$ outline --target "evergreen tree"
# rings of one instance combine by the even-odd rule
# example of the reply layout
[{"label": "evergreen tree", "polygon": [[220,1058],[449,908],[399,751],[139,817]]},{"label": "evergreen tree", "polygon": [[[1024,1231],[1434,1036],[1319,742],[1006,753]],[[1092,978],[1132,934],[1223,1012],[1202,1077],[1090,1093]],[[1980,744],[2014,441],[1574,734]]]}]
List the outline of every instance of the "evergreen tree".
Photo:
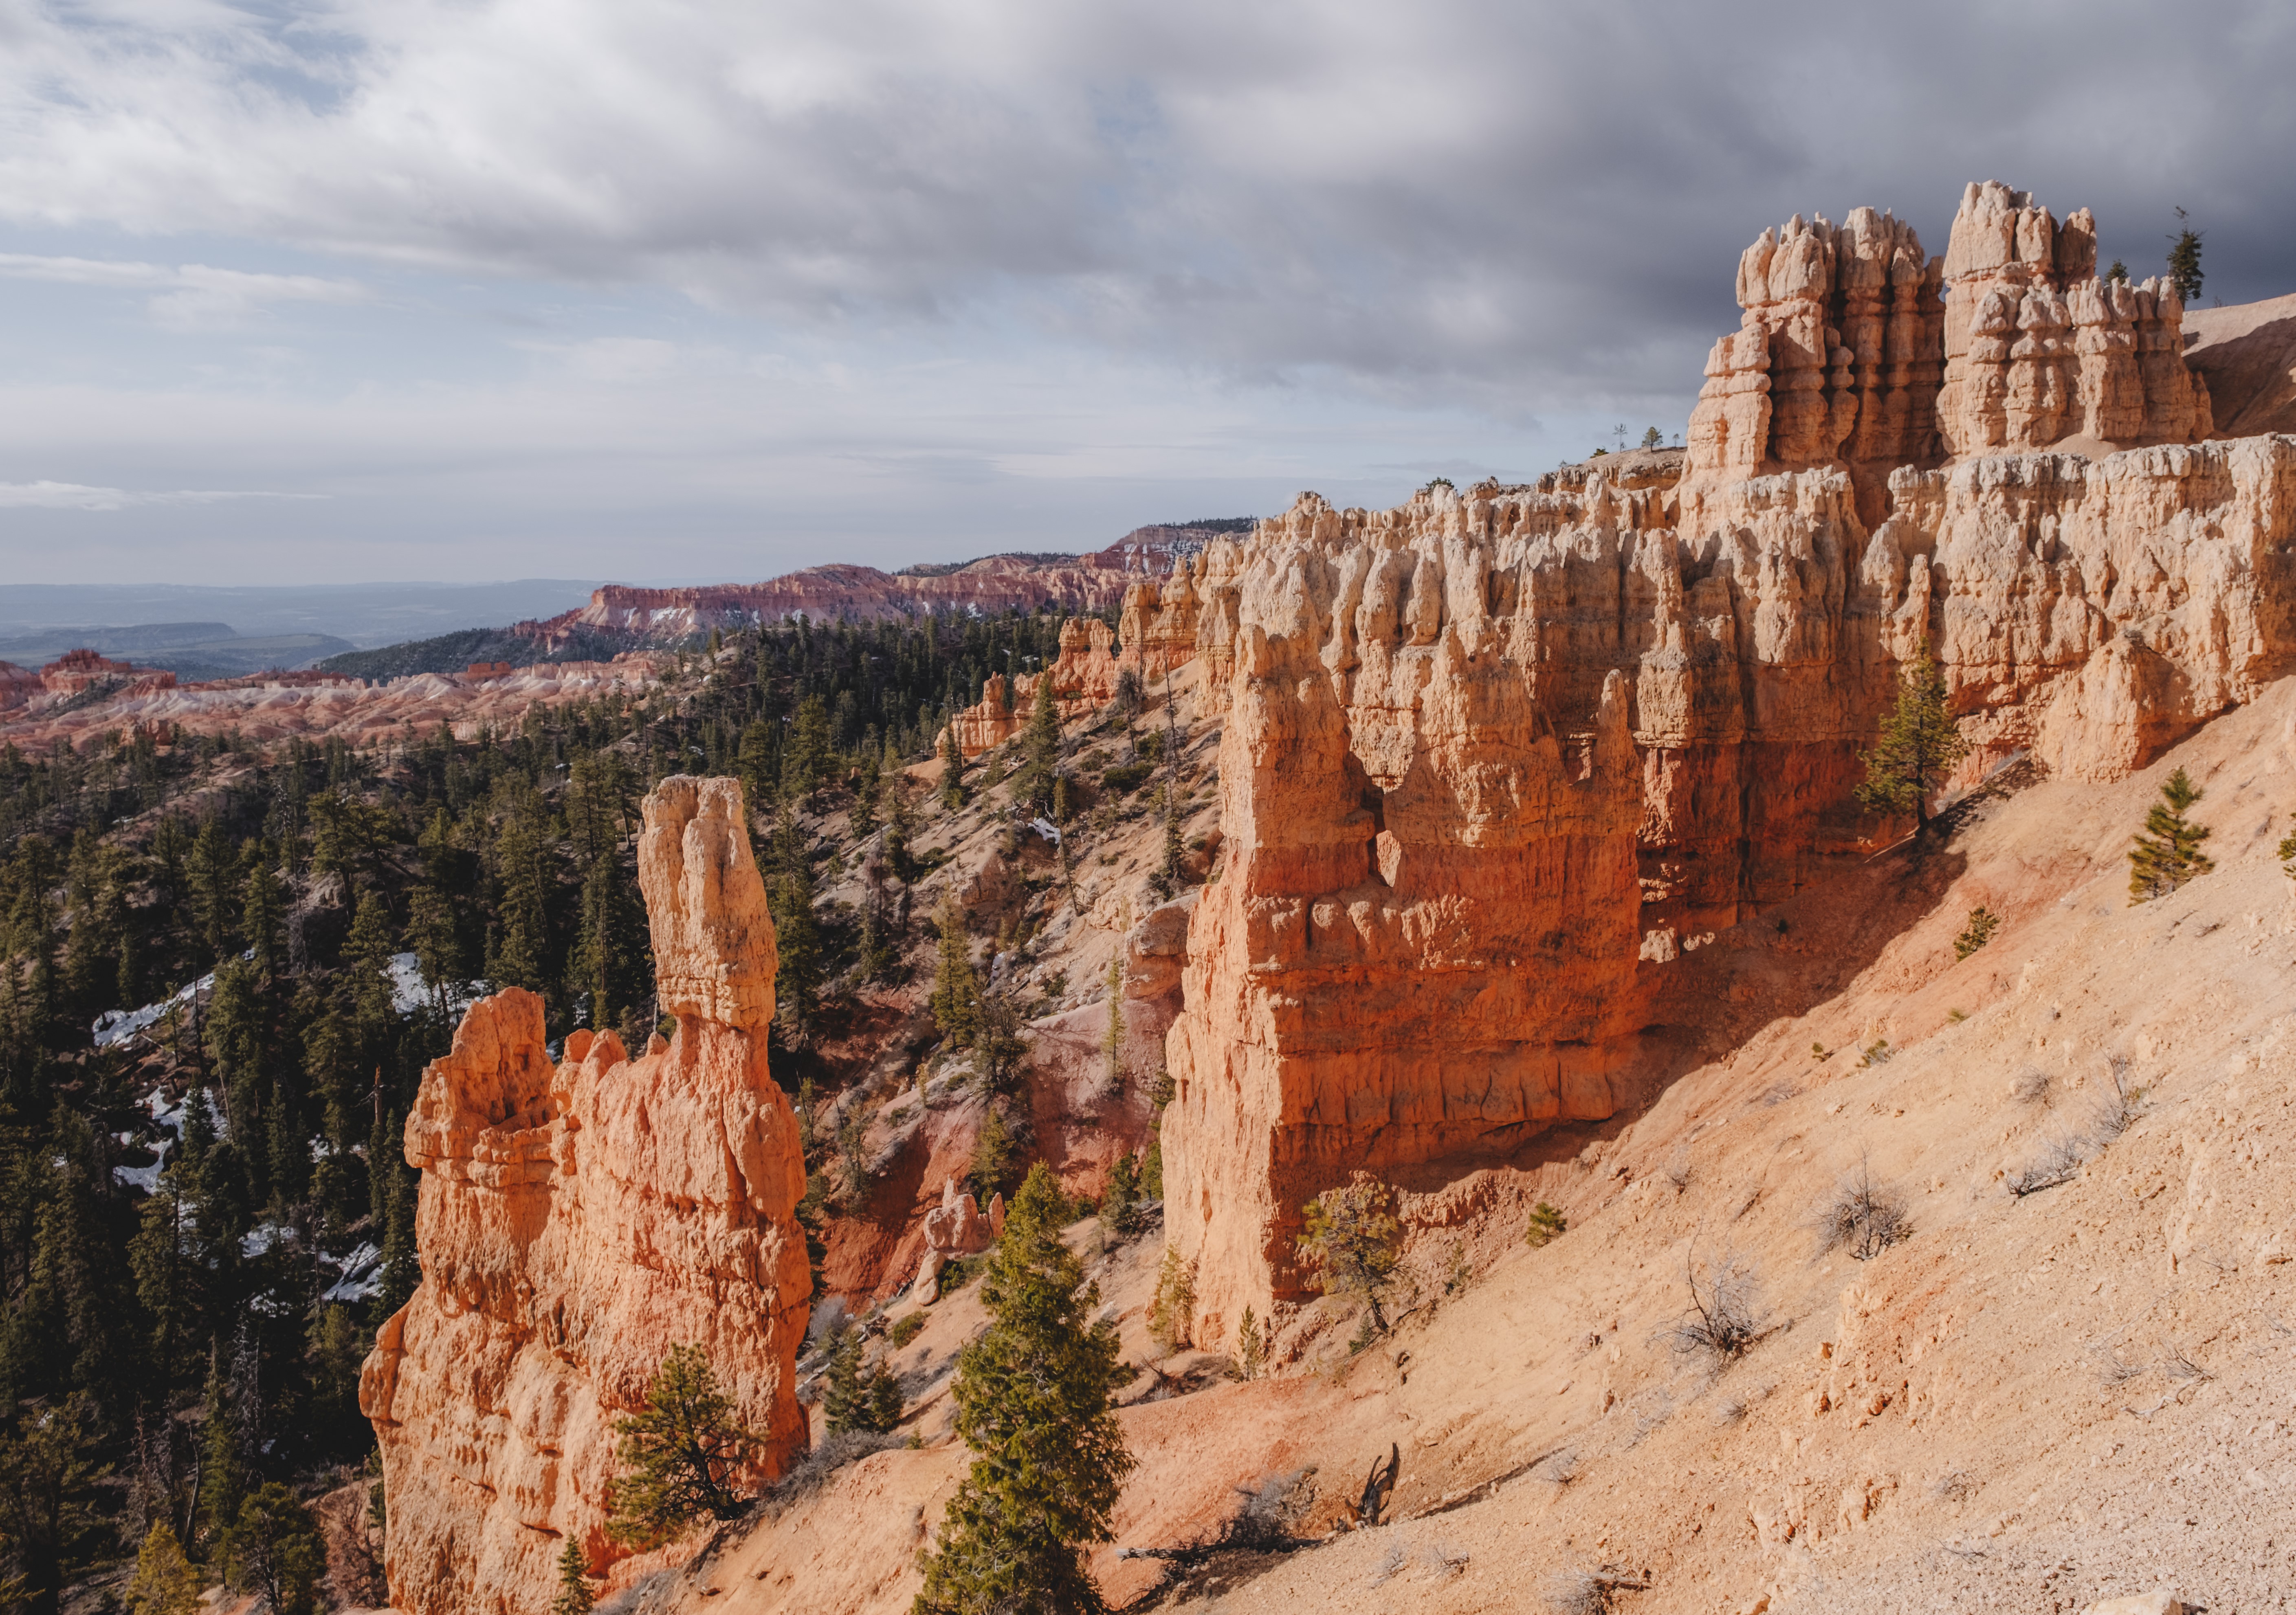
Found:
[{"label": "evergreen tree", "polygon": [[1382,1300],[1400,1258],[1399,1226],[1393,1214],[1393,1191],[1365,1172],[1357,1171],[1349,1184],[1324,1191],[1304,1208],[1305,1226],[1296,1246],[1317,1288],[1326,1294],[1358,1297],[1368,1306],[1373,1331],[1383,1333],[1388,1326]]},{"label": "evergreen tree", "polygon": [[54,1615],[69,1564],[88,1547],[97,1472],[90,1458],[89,1409],[84,1397],[73,1396],[51,1406],[33,1405],[21,1409],[12,1429],[0,1431],[0,1543],[6,1545],[22,1578],[17,1607],[41,1615]]},{"label": "evergreen tree", "polygon": [[258,857],[248,870],[242,885],[242,899],[241,930],[254,955],[253,963],[265,978],[274,978],[282,973],[285,961],[284,906],[277,877],[267,859]]},{"label": "evergreen tree", "polygon": [[1140,1166],[1138,1154],[1128,1152],[1118,1156],[1112,1165],[1101,1211],[1103,1224],[1110,1234],[1119,1237],[1131,1233],[1140,1198]]},{"label": "evergreen tree", "polygon": [[940,751],[942,766],[939,791],[944,807],[953,811],[964,804],[965,794],[963,780],[964,759],[952,725],[943,730]]},{"label": "evergreen tree", "polygon": [[559,1590],[550,1607],[549,1615],[588,1615],[594,1604],[588,1584],[586,1558],[575,1537],[570,1534],[564,1540],[558,1561]]},{"label": "evergreen tree", "polygon": [[698,1345],[673,1346],[649,1387],[645,1409],[617,1422],[617,1457],[627,1472],[613,1486],[613,1517],[608,1529],[617,1539],[635,1545],[658,1543],[702,1514],[726,1521],[740,1513],[745,1503],[734,1486],[755,1453],[758,1439],[734,1422],[732,1401],[721,1392],[707,1358]]},{"label": "evergreen tree", "polygon": [[163,1521],[152,1525],[139,1551],[136,1567],[125,1592],[131,1615],[198,1615],[201,1582],[169,1524]]},{"label": "evergreen tree", "polygon": [[861,1427],[866,1422],[867,1393],[862,1377],[862,1342],[859,1330],[849,1329],[840,1334],[832,1354],[822,1404],[825,1428],[831,1435],[844,1433]]},{"label": "evergreen tree", "polygon": [[777,1011],[784,1025],[797,1030],[808,1026],[818,1006],[818,991],[823,974],[823,950],[815,906],[815,890],[810,849],[786,799],[778,807],[771,849],[772,881],[767,894],[775,930],[778,969],[775,984]]},{"label": "evergreen tree", "polygon": [[1083,1546],[1111,1539],[1110,1523],[1124,1477],[1135,1467],[1108,1399],[1119,1349],[1113,1323],[1095,1320],[1101,1297],[1060,1236],[1067,1202],[1048,1171],[1039,1165],[1017,1195],[980,1290],[991,1325],[958,1355],[955,1427],[976,1459],[947,1510],[936,1545],[924,1562],[925,1586],[912,1606],[916,1615],[1096,1615],[1107,1606],[1084,1563]]},{"label": "evergreen tree", "polygon": [[908,840],[914,830],[914,817],[903,789],[904,775],[896,759],[884,770],[881,808],[886,829],[884,847],[887,865],[898,878],[908,879]]},{"label": "evergreen tree", "polygon": [[808,695],[800,701],[783,756],[782,786],[784,794],[799,801],[809,796],[819,783],[830,757],[831,742],[827,706],[820,695]]},{"label": "evergreen tree", "polygon": [[2171,245],[2167,260],[2169,278],[2185,305],[2194,304],[2201,294],[2204,278],[2201,266],[2202,233],[2191,229],[2185,209],[2177,206],[2174,210],[2179,222],[2179,230],[2170,236]]},{"label": "evergreen tree", "polygon": [[1000,1105],[993,1103],[983,1114],[969,1169],[972,1193],[982,1204],[1002,1191],[1010,1177],[1019,1153]]},{"label": "evergreen tree", "polygon": [[206,953],[212,960],[220,961],[230,951],[234,880],[237,859],[218,819],[210,816],[203,820],[187,860],[186,873],[195,922]]},{"label": "evergreen tree", "polygon": [[1062,741],[1061,720],[1053,687],[1053,676],[1049,666],[1037,682],[1029,718],[1022,736],[1022,765],[1014,793],[1015,805],[1024,804],[1043,809],[1050,807],[1060,759]]},{"label": "evergreen tree", "polygon": [[1125,1021],[1123,1007],[1125,966],[1122,946],[1120,942],[1118,948],[1111,955],[1106,974],[1105,988],[1107,1015],[1102,1049],[1106,1079],[1112,1087],[1121,1082]]},{"label": "evergreen tree", "polygon": [[898,1380],[882,1357],[869,1381],[869,1428],[876,1433],[890,1433],[898,1427],[906,1410]]},{"label": "evergreen tree", "polygon": [[937,1027],[952,1047],[969,1047],[980,1025],[979,993],[964,915],[953,889],[946,890],[934,917],[939,934],[935,984],[931,1003]]},{"label": "evergreen tree", "polygon": [[2148,812],[2144,832],[2135,837],[2135,845],[2128,856],[2131,871],[2129,884],[2132,905],[2167,895],[2194,877],[2212,871],[2214,862],[2200,849],[2211,834],[2210,828],[2192,824],[2185,816],[2204,796],[2180,767],[2161,787],[2161,799]]},{"label": "evergreen tree", "polygon": [[316,1606],[317,1584],[326,1567],[324,1552],[315,1521],[288,1487],[276,1481],[266,1483],[244,1499],[235,1518],[224,1535],[222,1547],[228,1578],[234,1586],[261,1594],[273,1615],[311,1615]]},{"label": "evergreen tree", "polygon": [[1925,829],[1929,822],[1928,797],[1969,750],[1948,709],[1945,679],[1924,639],[1914,661],[1901,670],[1897,701],[1873,749],[1860,754],[1868,776],[1857,793],[1861,804],[1879,811],[1915,814],[1918,827]]}]

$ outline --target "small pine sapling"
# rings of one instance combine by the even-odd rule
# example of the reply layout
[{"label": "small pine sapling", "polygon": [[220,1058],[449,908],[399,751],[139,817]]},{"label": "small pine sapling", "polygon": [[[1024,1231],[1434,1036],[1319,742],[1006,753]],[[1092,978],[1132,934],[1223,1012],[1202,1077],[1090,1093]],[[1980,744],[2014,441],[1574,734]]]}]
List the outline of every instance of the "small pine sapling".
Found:
[{"label": "small pine sapling", "polygon": [[1166,1246],[1149,1315],[1149,1332],[1159,1348],[1168,1355],[1189,1343],[1194,1305],[1195,1262],[1183,1258],[1175,1247]]},{"label": "small pine sapling", "polygon": [[1529,1217],[1526,1242],[1534,1248],[1542,1248],[1567,1230],[1567,1219],[1558,1209],[1541,1200],[1535,1206]]},{"label": "small pine sapling", "polygon": [[1235,1373],[1238,1379],[1249,1381],[1259,1377],[1266,1370],[1267,1343],[1262,1329],[1250,1306],[1247,1304],[1243,1308],[1238,1328]]},{"label": "small pine sapling", "polygon": [[734,1422],[733,1402],[720,1390],[706,1356],[698,1345],[674,1345],[649,1386],[646,1405],[638,1414],[617,1421],[617,1456],[626,1472],[613,1482],[610,1535],[632,1545],[658,1544],[704,1513],[721,1521],[740,1514],[746,1502],[735,1490],[735,1480],[754,1455],[758,1439]]},{"label": "small pine sapling", "polygon": [[1982,905],[1971,911],[1965,929],[1956,939],[1955,947],[1957,960],[1964,960],[1986,946],[2000,924],[1999,917],[1993,914]]},{"label": "small pine sapling", "polygon": [[594,1604],[588,1584],[586,1558],[577,1538],[570,1534],[564,1540],[558,1560],[559,1589],[550,1606],[550,1615],[588,1615]]},{"label": "small pine sapling", "polygon": [[2180,767],[2162,786],[2161,798],[2148,812],[2144,832],[2136,836],[2128,858],[2131,869],[2129,886],[2132,905],[2166,896],[2193,879],[2213,869],[2213,862],[2200,848],[2211,834],[2210,828],[2193,824],[2185,815],[2204,795]]}]

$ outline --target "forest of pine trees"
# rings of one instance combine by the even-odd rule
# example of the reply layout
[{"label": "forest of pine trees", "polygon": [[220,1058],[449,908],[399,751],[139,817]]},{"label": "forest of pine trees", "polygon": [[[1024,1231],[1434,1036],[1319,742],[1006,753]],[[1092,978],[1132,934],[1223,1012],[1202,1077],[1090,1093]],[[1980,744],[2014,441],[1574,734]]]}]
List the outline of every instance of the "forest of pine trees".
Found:
[{"label": "forest of pine trees", "polygon": [[[655,1015],[644,914],[634,876],[639,799],[656,780],[677,771],[735,775],[745,782],[782,939],[783,1030],[797,1036],[834,977],[890,971],[901,916],[873,906],[836,924],[813,912],[816,865],[847,850],[825,842],[819,819],[833,798],[852,840],[887,828],[889,860],[901,865],[914,807],[884,769],[926,757],[946,717],[992,672],[1021,673],[1057,655],[1059,616],[1045,613],[910,625],[778,626],[733,635],[709,662],[688,657],[664,689],[527,714],[516,727],[466,739],[411,728],[374,747],[140,734],[33,755],[0,744],[0,1548],[29,1609],[55,1609],[59,1589],[92,1565],[131,1559],[160,1524],[212,1578],[248,1561],[242,1515],[275,1484],[309,1489],[362,1463],[373,1441],[356,1406],[358,1373],[374,1330],[420,1281],[413,1235],[416,1183],[398,1143],[422,1066],[445,1050],[471,987],[528,987],[546,999],[550,1033],[610,1024],[640,1045]],[[95,1045],[97,1017],[159,1003],[212,976],[139,1037]]]}]

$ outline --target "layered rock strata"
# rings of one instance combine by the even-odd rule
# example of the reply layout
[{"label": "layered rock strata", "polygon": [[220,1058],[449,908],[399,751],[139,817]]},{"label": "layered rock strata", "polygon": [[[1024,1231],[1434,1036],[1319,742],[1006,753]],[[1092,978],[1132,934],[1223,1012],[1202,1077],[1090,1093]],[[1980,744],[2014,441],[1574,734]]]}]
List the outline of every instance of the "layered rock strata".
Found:
[{"label": "layered rock strata", "polygon": [[1838,227],[1821,216],[1765,232],[1742,256],[1736,277],[1742,326],[1716,343],[1690,423],[1683,498],[1686,529],[1701,528],[1707,493],[1755,474],[1837,464],[1851,469],[1864,520],[1877,524],[1887,509],[1882,483],[1898,465],[2046,447],[2069,440],[2086,452],[2202,439],[2212,430],[2207,385],[2184,361],[2181,301],[2168,282],[2097,281],[2095,222],[2086,209],[2060,223],[2029,194],[1990,181],[1966,187],[1944,256],[1927,259],[1911,225],[1862,207]]},{"label": "layered rock strata", "polygon": [[629,1061],[614,1034],[571,1033],[562,1062],[549,1056],[539,997],[513,988],[472,1005],[446,1056],[427,1069],[406,1133],[406,1159],[423,1173],[416,1230],[424,1278],[411,1301],[383,1324],[362,1378],[361,1404],[381,1442],[389,1507],[385,1566],[395,1607],[414,1615],[529,1614],[545,1603],[563,1538],[603,1562],[617,1417],[642,1405],[648,1383],[671,1345],[701,1345],[746,1426],[764,1438],[758,1480],[776,1472],[806,1439],[792,1379],[809,1293],[804,1242],[794,1216],[804,1172],[794,1114],[766,1069],[775,967],[775,938],[734,781],[676,776],[647,797],[638,856],[663,1010],[677,1019],[676,1035]]},{"label": "layered rock strata", "polygon": [[1241,1311],[1305,1294],[1292,1245],[1303,1201],[1359,1167],[1392,1170],[1472,1150],[1508,1149],[1554,1120],[1611,1114],[1636,1070],[1652,972],[1699,941],[1819,880],[1829,862],[1898,832],[1858,812],[1852,790],[1901,666],[1925,639],[1935,645],[1978,772],[2021,750],[2083,777],[2117,778],[2193,726],[2296,666],[2296,438],[2266,438],[2084,456],[2038,453],[1890,474],[1886,517],[1868,529],[1846,467],[1752,477],[1707,490],[1693,528],[1669,489],[1438,488],[1390,512],[1340,511],[1308,495],[1241,549],[1231,682],[1219,762],[1226,852],[1190,930],[1185,1008],[1167,1041],[1176,1094],[1165,1127],[1168,1238],[1199,1264],[1200,1339],[1223,1339]]}]

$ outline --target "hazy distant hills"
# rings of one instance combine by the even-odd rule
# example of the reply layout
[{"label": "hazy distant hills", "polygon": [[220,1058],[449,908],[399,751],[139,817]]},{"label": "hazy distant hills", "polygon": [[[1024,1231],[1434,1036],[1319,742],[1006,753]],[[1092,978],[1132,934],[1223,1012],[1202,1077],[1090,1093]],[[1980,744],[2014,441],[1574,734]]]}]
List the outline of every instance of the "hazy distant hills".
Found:
[{"label": "hazy distant hills", "polygon": [[0,660],[33,668],[55,660],[71,649],[86,647],[115,660],[174,671],[182,681],[231,677],[273,668],[296,668],[354,648],[348,641],[332,635],[318,633],[242,635],[224,622],[201,621],[125,626],[70,625],[18,638],[0,640]]},{"label": "hazy distant hills", "polygon": [[[261,665],[297,665],[345,651],[434,636],[454,630],[548,616],[583,605],[602,580],[523,579],[485,583],[387,583],[268,586],[216,586],[121,584],[38,586],[0,584],[0,639],[35,650],[67,640],[110,653],[135,649],[123,635],[140,633],[161,635],[143,646],[155,654],[131,656],[140,665],[175,666],[158,653],[173,655],[195,644],[315,635],[335,643]],[[0,659],[22,662],[16,653],[0,647]]]}]

